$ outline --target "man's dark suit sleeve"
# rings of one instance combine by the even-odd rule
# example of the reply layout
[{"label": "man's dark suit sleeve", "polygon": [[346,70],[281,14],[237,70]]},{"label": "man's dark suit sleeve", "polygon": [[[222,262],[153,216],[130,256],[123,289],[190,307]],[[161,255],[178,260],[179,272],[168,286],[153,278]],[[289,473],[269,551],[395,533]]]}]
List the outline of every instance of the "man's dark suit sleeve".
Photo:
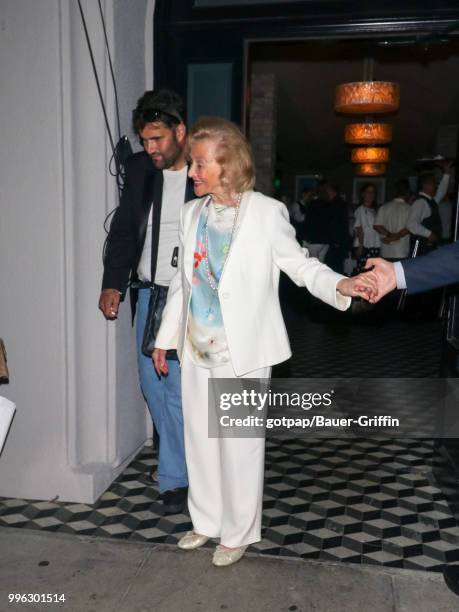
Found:
[{"label": "man's dark suit sleeve", "polygon": [[412,294],[417,293],[459,282],[459,240],[449,245],[437,249],[427,255],[418,258],[408,259],[401,262],[404,271],[407,288],[407,293]]},{"label": "man's dark suit sleeve", "polygon": [[104,271],[102,285],[102,289],[116,289],[124,295],[127,289],[131,270],[135,256],[136,233],[133,215],[133,201],[136,196],[136,188],[135,180],[138,179],[136,169],[135,156],[126,162],[124,186],[119,206],[114,214],[107,239],[104,257]]}]

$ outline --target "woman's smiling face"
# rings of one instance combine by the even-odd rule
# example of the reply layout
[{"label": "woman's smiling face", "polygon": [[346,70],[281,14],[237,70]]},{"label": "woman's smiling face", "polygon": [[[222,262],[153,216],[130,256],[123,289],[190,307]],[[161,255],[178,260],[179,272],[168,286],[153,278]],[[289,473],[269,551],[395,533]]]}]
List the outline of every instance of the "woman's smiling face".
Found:
[{"label": "woman's smiling face", "polygon": [[215,160],[216,148],[216,143],[209,139],[203,139],[197,141],[192,144],[190,152],[190,159],[191,163],[188,174],[193,181],[195,194],[199,197],[209,194],[219,199],[226,193],[221,181],[222,171],[222,166]]}]

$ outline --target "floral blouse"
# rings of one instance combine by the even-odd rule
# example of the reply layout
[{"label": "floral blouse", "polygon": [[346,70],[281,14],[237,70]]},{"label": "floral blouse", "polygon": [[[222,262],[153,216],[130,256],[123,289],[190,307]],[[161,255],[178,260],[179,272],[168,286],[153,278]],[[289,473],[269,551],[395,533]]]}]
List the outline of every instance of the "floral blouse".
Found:
[{"label": "floral blouse", "polygon": [[[191,357],[197,365],[208,368],[217,367],[230,362],[230,358],[218,294],[212,287],[209,281],[206,263],[206,256],[209,270],[213,278],[213,284],[218,286],[226,258],[230,249],[231,237],[236,211],[234,207],[220,205],[210,202],[201,212],[197,230],[192,283],[192,292],[187,330],[187,347]],[[206,220],[207,228],[209,254],[206,253]]]}]

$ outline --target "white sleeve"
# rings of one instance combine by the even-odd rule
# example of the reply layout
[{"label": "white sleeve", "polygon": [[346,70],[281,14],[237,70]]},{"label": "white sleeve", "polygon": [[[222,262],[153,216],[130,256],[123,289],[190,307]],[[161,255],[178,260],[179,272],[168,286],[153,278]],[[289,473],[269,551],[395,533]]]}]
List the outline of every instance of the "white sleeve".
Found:
[{"label": "white sleeve", "polygon": [[294,221],[299,223],[304,221],[305,219],[305,215],[302,211],[300,206],[298,202],[295,202],[292,206],[291,210],[291,214]]},{"label": "white sleeve", "polygon": [[422,220],[428,216],[429,216],[430,210],[427,203],[422,199],[417,199],[411,206],[406,226],[410,233],[414,235],[428,238],[432,232],[422,225]]},{"label": "white sleeve", "polygon": [[449,182],[450,178],[450,175],[445,173],[442,177],[437,188],[434,198],[437,203],[440,203],[446,195],[448,191]]},{"label": "white sleeve", "polygon": [[385,206],[382,206],[377,212],[375,221],[375,225],[377,225],[385,227]]},{"label": "white sleeve", "polygon": [[362,226],[362,207],[360,206],[356,209],[355,213],[354,228],[355,229]]},{"label": "white sleeve", "polygon": [[394,265],[394,273],[395,271],[397,289],[407,289],[406,282],[404,271],[402,264],[399,262],[395,262]]},{"label": "white sleeve", "polygon": [[328,304],[340,310],[346,310],[351,305],[351,298],[343,296],[337,291],[336,286],[341,279],[346,277],[336,273],[317,259],[308,256],[306,250],[301,248],[295,238],[295,230],[289,222],[287,213],[284,206],[280,204],[273,208],[272,231],[273,238],[272,245],[272,254],[274,263],[291,278],[293,282],[299,286],[305,286],[311,294]]}]

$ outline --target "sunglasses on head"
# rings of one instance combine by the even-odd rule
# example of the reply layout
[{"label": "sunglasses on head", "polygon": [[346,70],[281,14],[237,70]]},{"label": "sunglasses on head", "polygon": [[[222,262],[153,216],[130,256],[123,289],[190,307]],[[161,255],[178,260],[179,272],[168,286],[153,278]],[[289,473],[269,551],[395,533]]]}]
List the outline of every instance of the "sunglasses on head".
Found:
[{"label": "sunglasses on head", "polygon": [[174,122],[180,123],[183,121],[180,115],[173,111],[168,110],[168,111],[160,109],[153,109],[144,111],[144,119],[148,122],[162,121],[165,117],[174,120]]}]

